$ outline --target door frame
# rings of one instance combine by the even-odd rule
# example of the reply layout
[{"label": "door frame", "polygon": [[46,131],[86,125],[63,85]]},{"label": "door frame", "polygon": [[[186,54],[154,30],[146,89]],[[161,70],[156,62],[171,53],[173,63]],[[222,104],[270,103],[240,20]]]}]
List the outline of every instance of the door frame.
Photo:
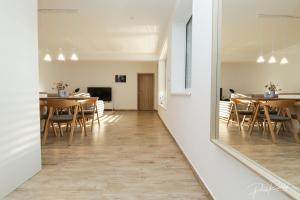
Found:
[{"label": "door frame", "polygon": [[152,111],[156,110],[155,109],[154,107],[155,103],[155,73],[138,73],[137,76],[137,110],[140,111],[140,107],[139,96],[139,91],[140,87],[139,82],[139,77],[142,75],[152,75],[153,79],[153,106],[152,104],[153,109]]}]

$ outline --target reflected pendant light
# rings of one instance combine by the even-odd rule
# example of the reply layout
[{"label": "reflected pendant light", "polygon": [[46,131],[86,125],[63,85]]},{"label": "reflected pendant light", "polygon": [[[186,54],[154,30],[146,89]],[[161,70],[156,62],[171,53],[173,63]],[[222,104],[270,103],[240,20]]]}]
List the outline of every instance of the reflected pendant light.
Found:
[{"label": "reflected pendant light", "polygon": [[79,59],[76,53],[74,52],[71,56],[70,60],[73,61],[78,61]]},{"label": "reflected pendant light", "polygon": [[49,62],[53,61],[52,60],[52,58],[49,53],[49,49],[47,47],[46,52],[46,53],[44,57],[44,61]]},{"label": "reflected pendant light", "polygon": [[280,62],[280,64],[285,65],[283,64],[288,64],[288,61],[286,57],[283,57]]},{"label": "reflected pendant light", "polygon": [[53,61],[52,60],[52,59],[49,53],[47,53],[44,58],[44,61],[49,62]]},{"label": "reflected pendant light", "polygon": [[264,63],[265,61],[264,57],[262,55],[258,57],[256,61],[258,63]]},{"label": "reflected pendant light", "polygon": [[62,52],[62,49],[59,49],[60,52],[57,58],[58,61],[65,61],[65,57]]},{"label": "reflected pendant light", "polygon": [[268,61],[268,63],[273,64],[277,63],[277,61],[274,55],[273,56],[273,52],[272,55]]},{"label": "reflected pendant light", "polygon": [[262,31],[262,25],[260,20],[259,22],[260,36],[260,55],[257,59],[256,62],[259,63],[264,63],[265,61],[264,57],[263,56],[263,47],[262,40],[263,40],[262,36],[263,38],[262,34],[263,36]]}]

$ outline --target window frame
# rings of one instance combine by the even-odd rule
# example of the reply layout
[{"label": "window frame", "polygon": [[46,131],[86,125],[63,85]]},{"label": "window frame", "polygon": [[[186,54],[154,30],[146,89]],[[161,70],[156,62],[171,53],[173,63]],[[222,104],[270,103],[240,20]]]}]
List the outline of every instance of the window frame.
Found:
[{"label": "window frame", "polygon": [[[192,51],[192,45],[193,37],[192,33],[193,27],[192,25],[193,15],[191,15],[188,21],[187,21],[185,29],[186,29],[186,36],[185,53],[185,88],[186,90],[190,90],[192,87]],[[190,56],[188,56],[188,50],[190,46]],[[189,35],[189,30],[192,32]],[[189,43],[188,44],[189,38],[190,40],[191,42]],[[188,65],[188,63],[189,61],[190,63],[190,65]],[[191,26],[191,29],[188,27]],[[191,35],[191,38],[188,36]],[[189,60],[190,57],[190,61]]]}]

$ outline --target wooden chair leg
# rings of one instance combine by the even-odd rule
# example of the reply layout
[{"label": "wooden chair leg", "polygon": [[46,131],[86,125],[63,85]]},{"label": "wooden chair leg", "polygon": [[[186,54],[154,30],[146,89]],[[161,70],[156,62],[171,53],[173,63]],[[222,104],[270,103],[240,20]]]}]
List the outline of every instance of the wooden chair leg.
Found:
[{"label": "wooden chair leg", "polygon": [[69,140],[68,145],[70,146],[72,144],[74,131],[75,127],[75,124],[73,123],[72,122],[69,136]]},{"label": "wooden chair leg", "polygon": [[[97,104],[95,104],[95,110],[97,118],[98,125],[100,128],[100,120],[98,110]],[[93,119],[94,121],[94,118]]]},{"label": "wooden chair leg", "polygon": [[240,119],[239,121],[239,116],[236,104],[234,104],[234,108],[237,122],[239,127],[239,130],[241,130]]},{"label": "wooden chair leg", "polygon": [[249,128],[249,133],[251,136],[253,132],[253,128],[255,124],[255,123],[257,120],[257,118],[259,110],[259,106],[258,104],[255,110],[255,113],[253,119]]},{"label": "wooden chair leg", "polygon": [[44,144],[45,146],[46,142],[48,136],[50,125],[50,124],[49,120],[47,120],[45,125],[43,137],[42,142],[43,146]]},{"label": "wooden chair leg", "polygon": [[60,132],[59,136],[63,136],[63,131],[61,127],[61,123],[58,123],[59,129],[59,134]]},{"label": "wooden chair leg", "polygon": [[66,133],[69,133],[69,125],[71,124],[67,123],[66,128]]},{"label": "wooden chair leg", "polygon": [[274,128],[271,122],[271,121],[268,109],[265,105],[264,107],[265,115],[268,123],[272,139],[273,144],[274,143],[277,143],[277,139],[275,134],[274,132]]},{"label": "wooden chair leg", "polygon": [[298,130],[296,126],[295,125],[291,119],[291,123],[293,131],[292,131],[296,142],[299,143],[300,143],[300,139],[298,134]]},{"label": "wooden chair leg", "polygon": [[42,127],[42,133],[46,132],[45,131],[46,123],[47,120],[42,120],[43,122],[42,121],[42,125],[43,129]]},{"label": "wooden chair leg", "polygon": [[91,131],[93,131],[94,121],[94,114],[91,121]]},{"label": "wooden chair leg", "polygon": [[82,124],[80,120],[76,120],[76,121],[79,125],[82,130]]},{"label": "wooden chair leg", "polygon": [[83,128],[85,136],[87,136],[86,125],[86,121],[84,117],[82,120]]},{"label": "wooden chair leg", "polygon": [[69,140],[68,145],[70,146],[72,144],[74,131],[77,119],[76,121],[76,119],[78,111],[78,109],[77,105],[74,109],[73,119],[71,123],[71,130],[69,136]]},{"label": "wooden chair leg", "polygon": [[279,124],[276,130],[276,135],[279,135],[280,130],[282,127],[283,123],[281,122],[279,123],[277,124]]},{"label": "wooden chair leg", "polygon": [[232,117],[232,113],[233,105],[231,102],[230,111],[229,109],[229,114],[227,122],[227,128]]},{"label": "wooden chair leg", "polygon": [[50,108],[48,117],[45,124],[45,129],[43,130],[45,130],[43,135],[42,144],[45,145],[46,143],[47,137],[49,132],[50,124],[50,120],[52,117],[53,112],[53,108]]},{"label": "wooden chair leg", "polygon": [[54,123],[51,123],[52,128],[55,136],[57,137],[58,135],[56,130],[55,125]]},{"label": "wooden chair leg", "polygon": [[242,127],[245,121],[246,116],[244,114],[241,124]]}]

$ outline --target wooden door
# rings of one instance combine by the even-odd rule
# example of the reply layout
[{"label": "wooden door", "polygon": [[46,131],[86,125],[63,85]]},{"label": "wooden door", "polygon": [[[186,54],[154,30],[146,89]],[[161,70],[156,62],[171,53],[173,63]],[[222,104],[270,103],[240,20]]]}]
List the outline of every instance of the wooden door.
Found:
[{"label": "wooden door", "polygon": [[138,110],[145,111],[154,110],[154,74],[138,74]]}]

